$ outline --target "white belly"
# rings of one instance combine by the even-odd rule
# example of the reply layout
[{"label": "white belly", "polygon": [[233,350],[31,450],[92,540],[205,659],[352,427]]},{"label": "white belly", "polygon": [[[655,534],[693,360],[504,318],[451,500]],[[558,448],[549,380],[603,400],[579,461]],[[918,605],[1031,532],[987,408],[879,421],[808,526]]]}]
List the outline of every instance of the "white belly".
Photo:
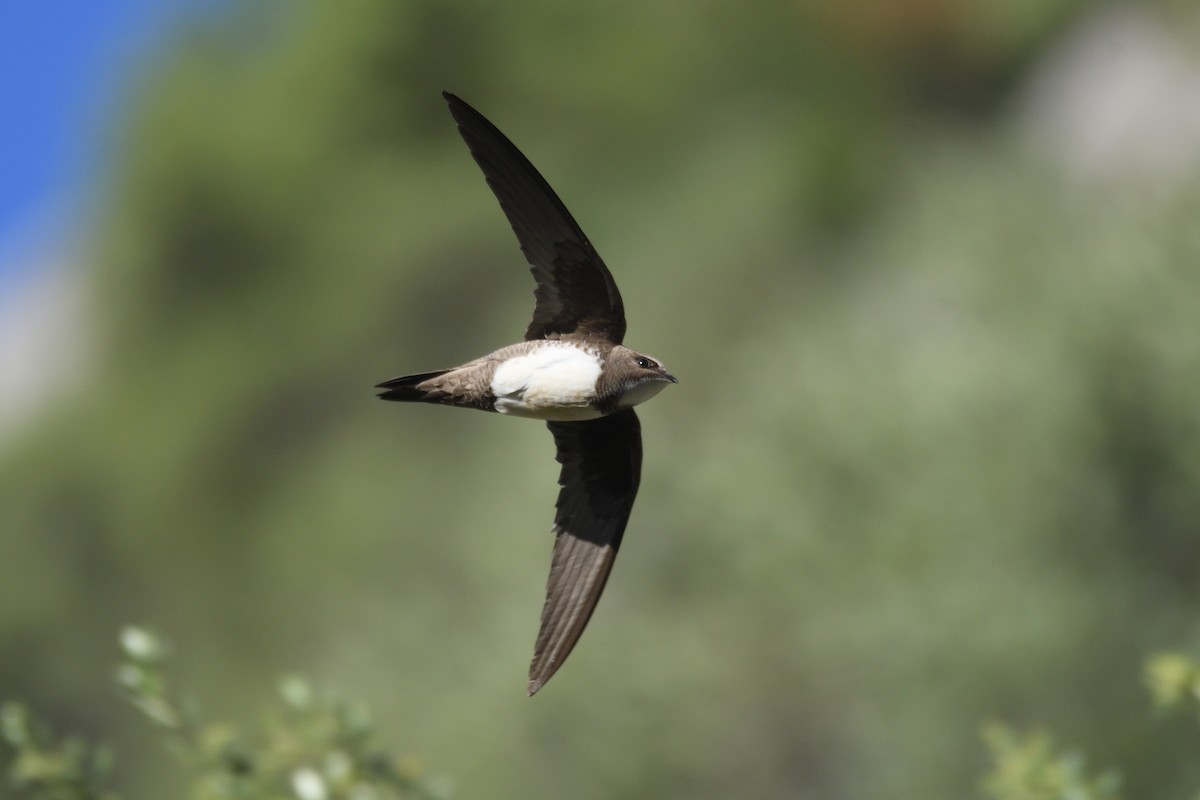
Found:
[{"label": "white belly", "polygon": [[491,390],[495,397],[495,409],[501,413],[550,420],[581,420],[597,418],[602,415],[590,406],[595,397],[597,379],[601,371],[601,362],[596,354],[566,343],[548,342],[527,354],[511,358],[499,365],[491,381]]}]

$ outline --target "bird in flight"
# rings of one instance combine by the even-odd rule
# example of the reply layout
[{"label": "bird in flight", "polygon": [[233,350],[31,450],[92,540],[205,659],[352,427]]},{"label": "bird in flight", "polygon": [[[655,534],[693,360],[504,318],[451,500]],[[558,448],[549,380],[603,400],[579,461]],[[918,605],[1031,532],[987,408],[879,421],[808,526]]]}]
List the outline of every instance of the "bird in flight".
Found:
[{"label": "bird in flight", "polygon": [[545,420],[554,440],[561,469],[553,530],[555,537],[550,575],[526,691],[535,694],[565,661],[590,619],[612,567],[638,489],[642,458],[640,425],[633,408],[677,381],[655,358],[622,346],[626,324],[621,296],[609,270],[555,192],[517,148],[479,112],[451,93],[443,92],[459,131],[511,224],[536,282],[534,311],[523,340],[454,368],[397,377],[377,385],[380,399],[449,405]]}]

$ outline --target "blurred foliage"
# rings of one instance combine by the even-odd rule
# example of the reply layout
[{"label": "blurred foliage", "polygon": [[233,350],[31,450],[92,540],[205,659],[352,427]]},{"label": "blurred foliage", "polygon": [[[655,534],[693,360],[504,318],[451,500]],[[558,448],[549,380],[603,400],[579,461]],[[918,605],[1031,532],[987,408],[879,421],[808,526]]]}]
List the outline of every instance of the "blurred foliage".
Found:
[{"label": "blurred foliage", "polygon": [[[280,683],[281,706],[270,714],[262,736],[249,740],[232,724],[203,721],[196,703],[185,701],[168,691],[165,669],[167,650],[160,638],[143,629],[130,627],[121,632],[122,657],[116,681],[129,701],[166,735],[168,747],[181,765],[190,772],[191,790],[184,794],[172,791],[171,796],[210,800],[269,800],[288,797],[298,800],[437,800],[450,796],[437,782],[418,778],[412,765],[401,765],[375,746],[374,726],[365,707],[317,690],[301,678],[291,676]],[[109,776],[112,760],[109,750],[91,746],[76,736],[55,742],[44,726],[34,723],[25,707],[12,701],[0,710],[0,732],[12,755],[6,760],[0,750],[0,767],[6,767],[7,785],[25,800],[115,800],[116,796],[101,789]]]},{"label": "blurred foliage", "polygon": [[15,797],[31,800],[112,800],[115,796],[101,789],[111,770],[111,753],[104,748],[91,745],[77,736],[56,740],[45,725],[32,718],[27,708],[16,701],[9,701],[0,706],[0,773],[4,780],[1,785]]},{"label": "blurred foliage", "polygon": [[[982,784],[985,793],[996,800],[1118,800],[1121,780],[1117,771],[1107,770],[1093,777],[1088,776],[1083,755],[1077,750],[1060,751],[1050,736],[1043,731],[1021,735],[1006,725],[994,723],[984,728],[983,738],[990,752],[992,765]],[[1163,652],[1149,658],[1145,665],[1145,678],[1156,708],[1167,711],[1176,711],[1187,705],[1194,713],[1200,700],[1200,662],[1178,652]]]},{"label": "blurred foliage", "polygon": [[1164,652],[1153,656],[1146,665],[1145,674],[1146,682],[1157,707],[1166,710],[1178,710],[1185,705],[1193,711],[1200,711],[1200,664],[1194,659],[1182,654],[1173,652]]},{"label": "blurred foliage", "polygon": [[[293,675],[280,682],[281,708],[270,715],[263,738],[251,744],[232,724],[203,722],[196,703],[169,693],[165,668],[168,650],[160,638],[143,629],[128,626],[120,636],[123,658],[116,672],[117,683],[129,701],[168,736],[168,749],[193,773],[191,797],[201,800],[249,800],[290,797],[300,800],[381,800],[411,798],[433,800],[449,797],[443,781],[420,780],[411,767],[401,768],[373,745],[374,728],[365,708],[328,694],[318,694],[307,681]],[[32,720],[26,707],[10,701],[0,708],[0,768],[10,789],[26,800],[118,800],[102,788],[111,771],[112,755],[105,747],[92,746],[77,736],[55,741],[46,727]],[[981,732],[993,764],[981,783],[985,794],[995,800],[1119,800],[1120,775],[1112,769],[1089,777],[1082,754],[1074,750],[1060,751],[1045,731],[1021,735],[1008,726],[992,722]],[[1200,702],[1200,663],[1180,653],[1159,653],[1146,661],[1146,682],[1158,708],[1170,710]]]},{"label": "blurred foliage", "polygon": [[1092,779],[1086,773],[1083,757],[1076,751],[1057,752],[1052,739],[1045,733],[1036,733],[1020,736],[1006,726],[995,724],[986,727],[983,735],[994,763],[991,773],[984,779],[983,788],[987,795],[995,800],[1118,800],[1119,778],[1115,772],[1107,771]]},{"label": "blurred foliage", "polygon": [[[962,797],[977,789],[979,720],[1045,725],[1101,763],[1121,764],[1128,797],[1175,797],[1200,785],[1196,726],[1144,721],[1135,679],[1144,653],[1197,644],[1200,398],[1200,177],[1190,162],[1165,170],[1071,171],[1022,101],[1065,39],[1098,9],[1080,0],[997,3],[676,3],[556,4],[369,0],[347,3],[249,3],[192,26],[148,68],[115,131],[89,254],[96,317],[89,370],[0,453],[0,688],[42,710],[58,729],[111,731],[116,752],[151,753],[156,741],[103,703],[93,666],[124,619],[141,619],[190,643],[179,681],[212,699],[216,717],[236,715],[286,663],[351,686],[469,796],[548,798]],[[570,663],[534,700],[522,693],[547,568],[556,465],[543,426],[475,413],[378,403],[370,386],[396,374],[456,364],[521,336],[533,289],[514,239],[443,107],[438,90],[451,88],[495,121],[548,177],[612,269],[625,297],[631,345],[660,357],[682,381],[642,411],[646,454],[642,490],[607,593]],[[118,761],[112,783],[123,796],[169,797],[170,771],[150,757]],[[1141,4],[1179,38],[1196,29],[1182,3]],[[1124,47],[1093,46],[1098,57],[1133,57]]]}]

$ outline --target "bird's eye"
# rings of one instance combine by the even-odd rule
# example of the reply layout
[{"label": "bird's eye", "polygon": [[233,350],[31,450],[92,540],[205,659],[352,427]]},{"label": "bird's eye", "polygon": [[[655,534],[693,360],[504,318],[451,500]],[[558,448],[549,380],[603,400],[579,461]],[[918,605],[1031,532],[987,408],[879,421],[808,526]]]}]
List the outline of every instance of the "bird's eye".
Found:
[{"label": "bird's eye", "polygon": [[636,358],[636,363],[639,367],[647,369],[652,368],[656,366],[654,362],[648,358],[642,357]]}]

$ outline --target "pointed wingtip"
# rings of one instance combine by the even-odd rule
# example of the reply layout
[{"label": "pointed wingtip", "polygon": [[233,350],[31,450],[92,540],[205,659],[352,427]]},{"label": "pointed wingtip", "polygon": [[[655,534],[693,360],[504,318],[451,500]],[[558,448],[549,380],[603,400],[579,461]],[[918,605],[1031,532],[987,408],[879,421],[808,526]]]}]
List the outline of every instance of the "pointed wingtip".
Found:
[{"label": "pointed wingtip", "polygon": [[559,664],[552,660],[541,660],[540,652],[535,654],[534,659],[530,666],[528,683],[526,689],[527,695],[531,697],[543,688],[557,670]]},{"label": "pointed wingtip", "polygon": [[[478,115],[478,112],[454,93],[443,90],[442,95],[448,106],[449,111],[461,131],[463,130],[463,126],[467,124],[472,116]],[[468,145],[474,154],[474,149],[468,141]]]}]

